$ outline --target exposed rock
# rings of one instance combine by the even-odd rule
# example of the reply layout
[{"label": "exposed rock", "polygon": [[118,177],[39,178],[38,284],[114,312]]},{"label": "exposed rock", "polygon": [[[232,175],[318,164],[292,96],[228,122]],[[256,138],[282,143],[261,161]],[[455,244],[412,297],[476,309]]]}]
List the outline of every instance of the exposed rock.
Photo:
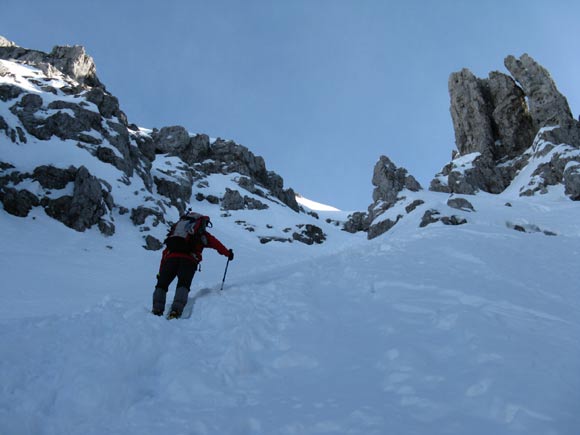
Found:
[{"label": "exposed rock", "polygon": [[252,178],[244,177],[240,177],[237,182],[238,182],[238,185],[249,192],[253,194],[258,194],[256,195],[264,196],[264,193],[260,190],[256,188],[255,183],[250,179]]},{"label": "exposed rock", "polygon": [[326,240],[326,236],[320,227],[309,224],[304,225],[297,225],[302,230],[299,232],[293,232],[292,238],[297,241],[304,243],[308,245],[317,244],[322,244]]},{"label": "exposed rock", "polygon": [[285,243],[287,242],[290,243],[292,242],[292,239],[273,236],[267,237],[264,236],[259,238],[261,244],[266,244],[272,241],[280,242]]},{"label": "exposed rock", "polygon": [[138,226],[144,224],[148,217],[153,216],[153,225],[156,226],[160,223],[165,223],[163,213],[158,210],[148,207],[143,206],[139,206],[131,210],[131,214],[130,218],[134,225]]},{"label": "exposed rock", "polygon": [[398,195],[402,190],[407,189],[414,192],[421,190],[421,187],[414,177],[408,174],[407,170],[403,168],[397,168],[387,156],[381,156],[374,169],[372,183],[375,187],[373,194],[373,202],[382,201],[388,206],[393,205],[397,200]]},{"label": "exposed rock", "polygon": [[32,208],[39,205],[39,199],[33,194],[26,190],[17,190],[13,188],[6,188],[2,191],[0,191],[0,199],[4,206],[4,210],[10,214],[20,217],[26,217]]},{"label": "exposed rock", "polygon": [[447,193],[454,193],[466,195],[471,195],[476,193],[481,190],[490,193],[501,193],[511,182],[523,162],[518,163],[514,161],[512,165],[498,165],[494,160],[489,152],[484,154],[478,153],[473,153],[466,156],[460,156],[444,167],[441,173],[437,175],[435,179],[431,181],[430,190]]},{"label": "exposed rock", "polygon": [[549,230],[543,230],[538,226],[534,224],[516,224],[508,221],[506,224],[507,227],[519,232],[526,233],[542,233],[548,236],[557,236],[557,233]]},{"label": "exposed rock", "polygon": [[493,156],[496,161],[506,158],[513,158],[519,155],[531,146],[534,139],[535,131],[532,118],[528,111],[524,94],[511,77],[498,72],[491,72],[487,82],[489,89],[493,109],[492,116],[492,126],[494,133]]},{"label": "exposed rock", "polygon": [[440,220],[440,213],[438,210],[430,209],[425,212],[422,218],[420,225],[420,227],[425,227],[430,224],[437,222]]},{"label": "exposed rock", "polygon": [[424,201],[419,199],[415,200],[410,204],[405,207],[405,210],[408,214],[412,212],[418,207],[423,204],[424,204]]},{"label": "exposed rock", "polygon": [[[17,116],[22,123],[28,133],[41,140],[48,140],[54,135],[64,140],[68,139],[81,140],[80,134],[91,130],[102,131],[103,129],[100,115],[84,108],[77,104],[61,101],[52,101],[45,110],[57,111],[49,116],[36,115],[42,108],[43,100],[39,95],[33,94],[26,94],[19,102],[11,108],[11,112]],[[63,109],[69,109],[75,114],[73,116]]]},{"label": "exposed rock", "polygon": [[541,139],[556,145],[563,144],[567,144],[580,149],[580,122],[573,119],[568,120],[562,120],[559,125],[555,128],[546,129],[540,132],[541,136]]},{"label": "exposed rock", "polygon": [[30,174],[26,173],[22,173],[16,170],[13,165],[4,162],[0,162],[0,189],[11,184],[16,185],[28,178],[30,178]]},{"label": "exposed rock", "polygon": [[379,222],[370,226],[368,229],[368,240],[373,239],[383,234],[391,229],[403,216],[399,215],[395,220],[387,219],[382,220]]},{"label": "exposed rock", "polygon": [[163,248],[163,243],[156,238],[148,234],[145,238],[145,244],[144,248],[148,250],[152,250],[155,251],[159,250]]},{"label": "exposed rock", "polygon": [[163,127],[161,130],[153,132],[152,136],[155,146],[156,152],[165,154],[168,153],[178,153],[186,147],[187,147],[190,141],[190,137],[189,134],[185,128],[181,126],[171,126],[169,127]]},{"label": "exposed rock", "polygon": [[437,210],[431,209],[426,211],[421,220],[420,227],[425,227],[433,223],[441,221],[445,225],[461,225],[467,223],[466,219],[462,217],[454,215],[450,216],[441,216],[441,213]]},{"label": "exposed rock", "polygon": [[211,146],[208,155],[202,154],[205,160],[197,165],[203,172],[210,173],[237,173],[252,179],[254,183],[261,185],[271,192],[273,196],[288,206],[294,211],[299,212],[300,208],[296,200],[296,193],[291,189],[284,189],[284,183],[282,177],[271,171],[267,171],[263,157],[256,156],[245,147],[237,144],[232,141],[226,141],[218,138]]},{"label": "exposed rock", "polygon": [[87,100],[95,104],[98,108],[101,115],[105,118],[109,119],[115,116],[125,125],[128,124],[126,116],[120,109],[118,99],[110,94],[105,89],[98,87],[94,87],[84,94],[84,95]]},{"label": "exposed rock", "polygon": [[447,216],[441,217],[441,222],[445,225],[459,225],[466,224],[467,220],[465,218],[454,215],[453,215],[449,217]]},{"label": "exposed rock", "polygon": [[57,71],[73,79],[83,86],[90,87],[103,87],[96,74],[96,68],[93,59],[86,54],[84,47],[80,46],[57,46],[48,54],[40,51],[27,49],[20,47],[15,44],[6,43],[3,37],[4,42],[0,43],[0,59],[8,59],[17,60],[37,67],[44,71],[48,77],[58,77]]},{"label": "exposed rock", "polygon": [[77,174],[77,169],[73,167],[69,167],[68,169],[60,169],[53,166],[39,166],[34,171],[32,177],[35,181],[37,181],[46,189],[55,189],[57,190],[64,189],[68,183],[74,182]]},{"label": "exposed rock", "polygon": [[73,46],[55,46],[49,55],[50,60],[49,63],[53,65],[67,76],[71,77],[82,84],[93,87],[101,87],[103,86],[98,79],[96,73],[96,67],[92,58],[86,54],[84,47],[77,45]]},{"label": "exposed rock", "polygon": [[343,230],[350,233],[354,233],[362,231],[366,232],[369,229],[368,214],[363,212],[356,212],[350,215],[349,215],[347,220],[344,225]]},{"label": "exposed rock", "polygon": [[5,101],[3,102],[9,101],[16,98],[22,94],[24,92],[20,87],[9,84],[0,84],[0,101]]},{"label": "exposed rock", "polygon": [[[565,135],[570,137],[569,132],[559,133],[560,127],[543,128],[537,136],[533,146],[528,154],[531,160],[541,161],[532,173],[529,182],[520,188],[520,196],[531,196],[537,193],[543,194],[548,192],[548,187],[563,184],[565,187],[565,193],[573,199],[577,198],[576,175],[576,168],[580,163],[580,143],[571,145],[567,144],[562,144],[556,145],[549,140]],[[574,123],[577,121],[570,121]]]},{"label": "exposed rock", "polygon": [[466,68],[459,72],[450,74],[448,85],[451,102],[450,108],[455,134],[455,141],[460,154],[464,155],[476,152],[483,153],[492,148],[494,144],[494,139],[492,123],[490,115],[493,110],[490,104],[489,98],[486,98],[485,91],[481,81]]},{"label": "exposed rock", "polygon": [[529,110],[535,124],[536,130],[546,125],[557,124],[568,120],[573,119],[567,100],[558,90],[548,71],[527,54],[524,54],[518,59],[510,55],[503,61],[506,67],[523,89],[528,99]]},{"label": "exposed rock", "polygon": [[506,66],[521,87],[510,77],[498,72],[491,72],[488,79],[478,79],[467,69],[451,74],[449,82],[451,109],[458,153],[454,160],[461,161],[463,157],[478,153],[478,158],[471,161],[472,167],[461,170],[453,162],[445,167],[431,183],[430,190],[450,193],[473,194],[480,190],[491,193],[500,193],[510,184],[517,173],[528,162],[525,152],[532,144],[539,129],[547,124],[561,126],[544,134],[554,136],[547,140],[557,143],[580,144],[580,127],[572,118],[566,99],[560,94],[548,72],[527,55],[523,55],[519,60],[509,55],[505,60]]},{"label": "exposed rock", "polygon": [[395,220],[381,218],[375,223],[378,218],[395,204],[399,200],[404,198],[399,198],[400,193],[406,190],[413,192],[421,191],[421,186],[413,176],[409,175],[406,169],[396,167],[392,161],[386,156],[381,156],[374,169],[372,182],[375,187],[373,194],[373,202],[368,209],[368,238],[371,239],[389,230],[392,226],[396,224],[402,216],[398,216]]},{"label": "exposed rock", "polygon": [[263,210],[269,208],[267,205],[256,199],[247,196],[243,196],[236,190],[226,188],[226,192],[222,200],[222,210],[240,210],[244,209],[253,210]]},{"label": "exposed rock", "polygon": [[463,198],[451,198],[446,202],[449,207],[465,211],[475,211],[474,207],[473,206],[467,199]]},{"label": "exposed rock", "polygon": [[176,207],[181,215],[187,209],[192,195],[192,176],[186,172],[178,174],[181,176],[155,176],[153,177],[158,193],[170,199],[172,205]]},{"label": "exposed rock", "polygon": [[77,172],[74,183],[74,188],[73,195],[68,203],[68,208],[65,213],[56,218],[62,221],[66,225],[78,231],[83,231],[98,223],[102,217],[108,213],[107,202],[111,202],[104,197],[109,195],[108,192],[104,191],[98,179],[90,174],[88,170],[82,165]]},{"label": "exposed rock", "polygon": [[192,165],[195,163],[203,161],[209,157],[211,153],[210,140],[208,135],[202,134],[198,134],[192,137],[191,136],[187,145],[183,148],[178,150],[179,156],[186,164]]},{"label": "exposed rock", "polygon": [[217,196],[213,195],[207,195],[207,196],[201,193],[197,193],[195,196],[196,200],[201,201],[199,202],[206,200],[210,203],[213,204],[218,204],[220,203],[220,199]]},{"label": "exposed rock", "polygon": [[244,203],[245,207],[249,210],[264,210],[269,208],[269,206],[256,199],[246,196],[244,196]]},{"label": "exposed rock", "polygon": [[576,201],[580,201],[580,163],[577,162],[572,164],[567,165],[563,175],[565,187],[565,192],[572,200]]},{"label": "exposed rock", "polygon": [[0,35],[0,47],[13,47],[17,45],[13,42]]},{"label": "exposed rock", "polygon": [[244,199],[240,193],[236,190],[231,190],[233,189],[226,188],[226,192],[223,198],[221,203],[222,207],[222,210],[239,210],[244,209]]},{"label": "exposed rock", "polygon": [[146,158],[150,162],[154,161],[156,156],[155,153],[155,146],[153,140],[148,136],[137,134],[132,134],[131,138],[136,144],[142,156]]}]

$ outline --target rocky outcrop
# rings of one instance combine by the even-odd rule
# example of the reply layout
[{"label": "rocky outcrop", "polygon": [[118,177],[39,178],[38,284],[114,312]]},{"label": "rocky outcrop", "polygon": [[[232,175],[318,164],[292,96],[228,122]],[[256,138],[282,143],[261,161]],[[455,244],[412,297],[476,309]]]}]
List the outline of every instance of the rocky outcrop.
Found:
[{"label": "rocky outcrop", "polygon": [[373,174],[372,183],[375,187],[372,197],[374,202],[382,202],[388,207],[394,204],[397,200],[399,193],[406,189],[415,192],[421,190],[421,186],[413,176],[408,174],[406,169],[396,167],[392,161],[387,156],[381,156],[375,166]]},{"label": "rocky outcrop", "polygon": [[568,164],[565,169],[563,175],[564,182],[565,186],[565,192],[572,200],[576,201],[580,201],[580,162],[576,161]]},{"label": "rocky outcrop", "polygon": [[26,189],[18,190],[14,188],[5,188],[0,191],[0,200],[4,206],[4,210],[10,214],[19,217],[27,217],[32,208],[38,206],[40,202],[36,196]]},{"label": "rocky outcrop", "polygon": [[40,202],[48,215],[77,231],[84,231],[96,224],[104,235],[112,235],[116,229],[110,220],[106,219],[113,207],[113,202],[108,190],[105,188],[97,178],[90,174],[86,167],[82,166],[76,171],[72,195],[64,195],[54,199],[49,196],[43,198]]},{"label": "rocky outcrop", "polygon": [[226,188],[225,194],[221,202],[222,210],[227,210],[227,211],[247,209],[248,210],[264,210],[269,208],[267,204],[265,204],[258,200],[250,197],[246,195],[242,196],[239,191]]},{"label": "rocky outcrop", "polygon": [[491,123],[494,134],[493,143],[491,147],[492,155],[495,161],[500,161],[516,157],[526,150],[534,140],[534,129],[531,117],[526,106],[526,99],[524,94],[511,77],[499,72],[490,72],[488,81],[483,83],[488,86],[492,110],[491,115]]},{"label": "rocky outcrop", "polygon": [[464,211],[471,211],[471,212],[475,211],[475,210],[472,204],[467,199],[458,197],[456,198],[449,198],[447,202],[447,204],[449,207]]},{"label": "rocky outcrop", "polygon": [[440,173],[431,181],[430,190],[439,192],[463,194],[471,195],[476,193],[480,190],[491,193],[497,194],[503,192],[509,185],[516,171],[516,167],[508,165],[500,166],[489,153],[472,153],[465,156],[458,157],[444,167]]},{"label": "rocky outcrop", "polygon": [[77,171],[73,166],[66,169],[62,169],[52,166],[44,165],[36,168],[35,169],[32,175],[32,179],[38,182],[43,188],[53,190],[60,190],[65,188],[70,183],[75,181],[77,175]]},{"label": "rocky outcrop", "polygon": [[557,89],[550,73],[525,53],[520,59],[508,55],[504,63],[514,78],[499,72],[492,72],[487,79],[479,79],[466,69],[451,74],[449,81],[450,109],[454,127],[457,151],[452,162],[445,166],[430,184],[430,190],[449,193],[474,194],[480,190],[495,194],[503,192],[512,182],[520,170],[527,165],[531,156],[527,151],[532,145],[541,128],[549,125],[555,127],[544,132],[544,140],[557,144],[565,143],[574,147],[580,147],[580,131],[577,121],[573,120],[567,101]]},{"label": "rocky outcrop", "polygon": [[[564,185],[565,193],[573,200],[580,200],[578,193],[578,181],[577,170],[580,166],[580,147],[563,143],[557,144],[559,138],[565,137],[570,138],[577,134],[571,130],[560,127],[549,127],[541,130],[538,134],[533,145],[524,156],[532,167],[531,174],[528,180],[521,180],[519,190],[521,196],[531,196],[537,194],[546,194],[551,186]],[[580,124],[572,120],[571,122],[576,124],[575,129],[580,130]]]},{"label": "rocky outcrop", "polygon": [[349,215],[347,220],[343,226],[343,230],[350,233],[354,233],[364,231],[362,232],[367,232],[369,228],[368,214],[364,212],[356,212],[350,215]]},{"label": "rocky outcrop", "polygon": [[88,55],[83,46],[56,46],[49,54],[39,51],[22,48],[0,36],[0,59],[11,60],[16,60],[39,68],[49,77],[57,77],[59,72],[65,76],[71,78],[80,84],[89,87],[104,87],[96,75],[96,67],[93,58]]},{"label": "rocky outcrop", "polygon": [[384,214],[396,204],[401,204],[403,209],[411,204],[413,201],[407,199],[405,192],[417,192],[422,189],[420,185],[414,177],[408,173],[406,169],[397,167],[387,156],[381,156],[375,166],[372,179],[372,183],[375,187],[373,194],[373,202],[368,209],[368,215],[365,219],[361,214],[353,214],[345,225],[345,229],[367,228],[369,239],[379,236],[394,226],[403,216],[401,213],[391,217],[385,217]]},{"label": "rocky outcrop", "polygon": [[467,220],[464,218],[456,215],[446,216],[441,216],[441,212],[437,210],[433,209],[428,209],[424,214],[422,218],[421,222],[419,226],[422,228],[434,223],[439,222],[443,223],[445,225],[450,225],[454,226],[466,224]]},{"label": "rocky outcrop", "polygon": [[[114,205],[109,186],[92,175],[85,166],[77,168],[71,166],[65,169],[45,165],[35,168],[33,173],[21,173],[10,165],[0,164],[0,199],[6,212],[21,217],[27,216],[33,207],[42,207],[46,214],[71,228],[81,232],[96,225],[104,235],[113,235],[115,228],[111,216]],[[33,182],[37,182],[40,188],[28,190],[25,186],[29,186]]]},{"label": "rocky outcrop", "polygon": [[299,231],[293,233],[292,239],[308,245],[317,244],[322,244],[326,240],[326,236],[320,227],[314,225],[308,224],[304,225],[300,224],[302,225],[298,225]]},{"label": "rocky outcrop", "polygon": [[520,85],[528,99],[529,110],[533,119],[536,129],[549,125],[559,124],[563,121],[573,119],[567,100],[558,90],[555,83],[547,70],[527,54],[524,54],[518,59],[511,55],[507,57],[504,62],[505,66]]},{"label": "rocky outcrop", "polygon": [[461,155],[465,155],[475,152],[484,153],[493,146],[494,141],[492,123],[490,116],[492,110],[491,103],[488,98],[482,81],[467,69],[463,69],[459,72],[451,74],[449,78],[449,92],[451,100],[451,115],[454,127],[456,145]]},{"label": "rocky outcrop", "polygon": [[298,213],[299,206],[296,200],[296,195],[293,189],[284,189],[284,182],[281,176],[271,171],[267,170],[263,157],[256,156],[245,147],[232,141],[225,141],[221,139],[217,139],[203,154],[200,154],[204,161],[199,161],[196,167],[207,173],[238,173],[251,179],[254,183],[262,186],[271,192],[273,196]]},{"label": "rocky outcrop", "polygon": [[[232,141],[227,141],[219,138],[212,143],[206,134],[190,135],[183,126],[173,126],[155,130],[151,133],[156,154],[167,154],[178,157],[197,171],[206,174],[223,174],[236,173],[242,175],[246,190],[256,190],[256,184],[271,192],[273,196],[295,211],[299,212],[299,206],[295,197],[295,192],[291,189],[284,189],[284,183],[282,177],[275,173],[267,170],[264,159],[255,155],[247,148]],[[230,209],[228,204],[225,209]]]},{"label": "rocky outcrop", "polygon": [[13,47],[17,45],[14,42],[10,41],[4,37],[0,35],[0,47]]}]

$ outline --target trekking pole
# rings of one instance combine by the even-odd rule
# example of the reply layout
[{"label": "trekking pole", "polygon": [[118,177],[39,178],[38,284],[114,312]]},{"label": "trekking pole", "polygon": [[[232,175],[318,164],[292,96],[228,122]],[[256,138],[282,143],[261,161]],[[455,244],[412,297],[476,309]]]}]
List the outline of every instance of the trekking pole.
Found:
[{"label": "trekking pole", "polygon": [[227,261],[221,286],[220,291],[223,291],[224,284],[228,268],[230,260],[228,257],[228,261]]}]

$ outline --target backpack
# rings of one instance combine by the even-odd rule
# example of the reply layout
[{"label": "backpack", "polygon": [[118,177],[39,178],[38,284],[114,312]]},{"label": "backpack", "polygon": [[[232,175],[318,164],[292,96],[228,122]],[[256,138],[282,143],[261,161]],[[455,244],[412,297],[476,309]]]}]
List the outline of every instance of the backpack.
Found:
[{"label": "backpack", "polygon": [[192,249],[192,241],[196,238],[202,238],[205,232],[206,227],[212,227],[211,222],[209,217],[190,211],[181,216],[179,220],[169,229],[167,236],[164,242],[169,251],[174,252],[190,253]]}]

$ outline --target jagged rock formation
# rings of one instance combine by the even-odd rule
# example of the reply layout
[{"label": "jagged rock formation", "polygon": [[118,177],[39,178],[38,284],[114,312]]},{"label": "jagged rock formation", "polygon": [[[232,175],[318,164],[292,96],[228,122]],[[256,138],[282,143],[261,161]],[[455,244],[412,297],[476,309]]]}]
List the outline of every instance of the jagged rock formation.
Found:
[{"label": "jagged rock formation", "polygon": [[546,125],[560,124],[573,118],[567,100],[558,90],[548,71],[527,54],[524,54],[518,59],[511,55],[506,58],[504,62],[505,66],[520,85],[528,99],[528,103],[529,111],[534,122],[534,125],[537,130]]},{"label": "jagged rock formation", "polygon": [[387,156],[381,156],[374,169],[372,183],[375,187],[373,194],[373,202],[368,209],[368,213],[355,213],[350,216],[343,229],[350,232],[367,231],[369,240],[387,231],[403,217],[400,213],[393,217],[385,215],[396,203],[407,209],[406,213],[410,213],[418,204],[407,197],[408,192],[419,192],[422,188],[415,178],[404,168],[398,168]]},{"label": "jagged rock formation", "polygon": [[96,74],[96,67],[92,58],[86,54],[84,47],[76,45],[74,46],[57,46],[48,54],[40,51],[27,49],[18,46],[14,43],[9,41],[5,37],[0,37],[0,58],[16,60],[24,64],[32,65],[40,69],[50,78],[59,78],[59,72],[84,86],[104,88],[103,84],[99,80]]},{"label": "jagged rock formation", "polygon": [[[559,92],[548,71],[524,53],[519,60],[509,55],[505,60],[505,66],[513,76],[492,71],[486,79],[479,79],[467,69],[451,74],[449,80],[450,108],[455,134],[457,150],[453,153],[452,160],[430,183],[430,191],[451,194],[473,195],[480,191],[499,194],[512,186],[522,197],[548,192],[550,186],[563,185],[565,193],[571,200],[580,200],[580,123],[574,120],[565,97]],[[358,212],[351,215],[343,228],[348,232],[367,231],[369,238],[373,238],[389,230],[407,215],[420,208],[423,213],[418,226],[423,227],[439,222],[445,225],[461,225],[467,223],[466,214],[476,212],[473,206],[466,198],[452,197],[444,204],[438,204],[436,209],[423,206],[425,200],[419,195],[410,194],[420,190],[420,185],[404,169],[395,167],[389,159],[382,156],[373,174],[373,202],[366,213]],[[453,214],[451,209],[459,210],[464,216]]]},{"label": "jagged rock formation", "polygon": [[[263,158],[256,156],[244,146],[223,139],[211,140],[206,134],[191,134],[183,126],[170,126],[148,131],[129,123],[116,98],[108,92],[97,76],[94,62],[81,46],[56,47],[49,53],[23,48],[0,36],[0,102],[5,108],[0,116],[0,135],[16,146],[41,144],[57,153],[65,146],[77,163],[47,158],[48,163],[24,170],[10,160],[0,161],[0,200],[7,212],[17,216],[27,216],[34,207],[41,207],[46,214],[78,231],[83,231],[96,225],[104,235],[112,235],[115,231],[115,218],[128,214],[132,223],[144,233],[144,246],[148,249],[160,248],[159,240],[148,233],[152,228],[168,222],[168,211],[185,212],[194,199],[221,206],[221,211],[246,210],[267,210],[271,204],[287,207],[296,212],[301,212],[293,190],[284,188],[283,178],[267,169]],[[204,193],[209,186],[207,179],[215,174],[232,175],[240,190],[227,187],[221,196]],[[303,229],[298,228],[292,240],[311,244],[323,241],[325,236],[321,229],[311,224],[304,224]],[[91,155],[91,164],[82,164]]]},{"label": "jagged rock formation", "polygon": [[[534,154],[527,152],[535,141],[556,145],[566,144],[575,148],[580,148],[580,124],[574,120],[566,99],[558,90],[548,71],[536,62],[529,55],[525,54],[518,59],[509,55],[505,60],[505,65],[514,78],[499,72],[492,72],[487,79],[478,79],[467,69],[451,74],[449,81],[450,109],[454,127],[457,150],[453,159],[431,183],[430,190],[449,193],[474,194],[480,190],[495,194],[503,192],[513,181],[520,170],[527,165]],[[546,186],[559,183],[574,183],[574,177],[563,178],[562,166],[571,161],[569,157],[561,159],[555,156],[550,165],[551,176],[544,176],[545,183],[536,191],[545,191]],[[571,186],[565,189],[571,192],[575,191],[575,187]],[[524,189],[521,194],[529,194],[530,189]],[[541,133],[542,139],[536,136]],[[543,129],[549,126],[554,128]]]}]

